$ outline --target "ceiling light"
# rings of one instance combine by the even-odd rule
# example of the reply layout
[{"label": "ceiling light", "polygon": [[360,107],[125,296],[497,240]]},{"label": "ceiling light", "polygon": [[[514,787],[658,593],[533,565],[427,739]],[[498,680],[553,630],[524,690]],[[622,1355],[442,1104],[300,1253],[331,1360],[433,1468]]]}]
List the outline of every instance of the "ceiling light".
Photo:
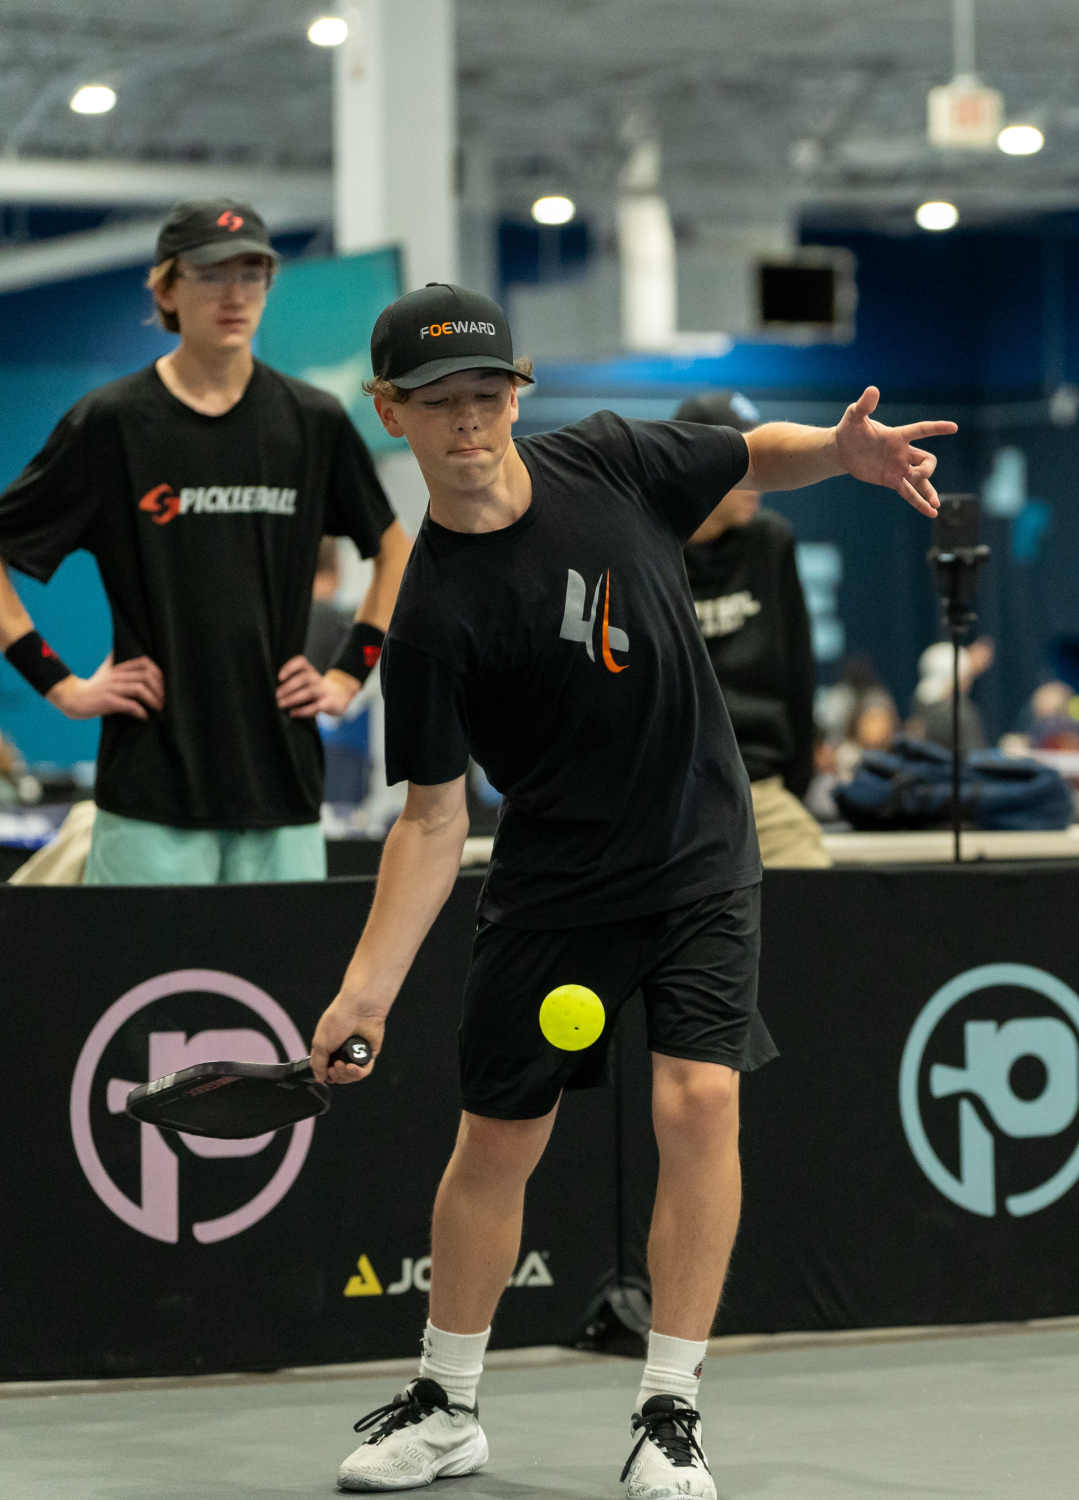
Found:
[{"label": "ceiling light", "polygon": [[932,231],[950,230],[958,221],[959,215],[955,205],[946,201],[928,201],[921,204],[916,211],[915,216],[916,221],[921,228]]},{"label": "ceiling light", "polygon": [[1002,152],[1011,155],[1024,155],[1033,154],[1041,150],[1044,144],[1044,135],[1035,125],[1015,124],[1003,128],[997,138],[997,145]]},{"label": "ceiling light", "polygon": [[538,223],[548,225],[562,225],[572,220],[576,211],[575,204],[570,198],[560,195],[550,195],[541,197],[534,202],[531,209],[533,219]]},{"label": "ceiling light", "polygon": [[69,101],[69,106],[73,112],[87,115],[108,113],[115,105],[117,96],[111,87],[101,84],[87,84],[79,88]]},{"label": "ceiling light", "polygon": [[323,47],[333,47],[342,44],[348,36],[348,24],[343,18],[332,16],[324,16],[313,21],[307,31],[308,40],[315,45]]}]

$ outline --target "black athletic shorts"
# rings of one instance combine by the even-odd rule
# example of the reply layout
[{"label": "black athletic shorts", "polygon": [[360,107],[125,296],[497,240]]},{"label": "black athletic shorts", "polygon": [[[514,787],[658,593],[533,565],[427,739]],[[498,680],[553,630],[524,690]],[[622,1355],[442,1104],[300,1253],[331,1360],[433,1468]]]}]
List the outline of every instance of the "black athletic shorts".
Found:
[{"label": "black athletic shorts", "polygon": [[[778,1054],[757,1006],[757,975],[760,941],[760,886],[703,897],[690,905],[621,922],[585,928],[525,930],[480,919],[466,983],[459,1041],[463,1108],[480,1116],[509,1119],[537,1118],[549,1112],[564,1089],[590,1087],[607,1081],[606,1048],[620,1009],[638,989],[644,997],[649,1050],[669,1056],[720,1063],[740,1071],[752,1071]],[[539,1009],[547,993],[564,984],[584,985],[601,997],[607,1020],[599,1039],[584,1050],[569,1052],[551,1045],[540,1030]]]}]

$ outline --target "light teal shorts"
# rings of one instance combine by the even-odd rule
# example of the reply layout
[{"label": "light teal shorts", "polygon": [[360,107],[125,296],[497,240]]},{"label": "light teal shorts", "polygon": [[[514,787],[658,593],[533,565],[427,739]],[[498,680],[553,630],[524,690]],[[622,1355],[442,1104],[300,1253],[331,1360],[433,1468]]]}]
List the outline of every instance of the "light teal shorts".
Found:
[{"label": "light teal shorts", "polygon": [[84,877],[84,885],[203,884],[317,880],[326,878],[325,838],[319,823],[254,830],[188,829],[120,816],[97,808]]}]

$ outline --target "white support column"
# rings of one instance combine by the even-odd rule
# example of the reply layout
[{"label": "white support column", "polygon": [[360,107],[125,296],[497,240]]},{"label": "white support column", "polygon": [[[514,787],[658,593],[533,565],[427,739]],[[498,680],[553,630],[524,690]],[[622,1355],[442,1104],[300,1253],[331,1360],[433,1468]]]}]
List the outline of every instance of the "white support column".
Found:
[{"label": "white support column", "polygon": [[[401,251],[403,291],[431,282],[457,280],[455,47],[453,0],[347,0],[342,10],[350,31],[335,57],[335,244],[340,255],[397,244]],[[369,690],[369,726],[372,767],[369,794],[363,809],[369,836],[380,836],[403,806],[405,788],[386,786],[383,747],[383,704],[376,680]],[[380,466],[390,498],[407,526],[408,499],[390,476],[390,465]]]},{"label": "white support column", "polygon": [[492,154],[485,140],[462,149],[458,205],[458,237],[459,277],[464,286],[498,298],[498,256],[497,211]]},{"label": "white support column", "polygon": [[433,280],[454,280],[457,275],[455,181],[456,126],[453,0],[348,0],[343,10],[350,32],[335,58],[335,228],[337,249],[342,254],[396,243],[402,248],[405,289]]},{"label": "white support column", "polygon": [[666,202],[660,191],[660,148],[658,140],[638,122],[630,120],[624,133],[630,150],[621,176],[617,212],[617,231],[621,276],[622,335],[625,346],[632,350],[659,350],[671,347],[677,330],[677,279],[675,243]]}]

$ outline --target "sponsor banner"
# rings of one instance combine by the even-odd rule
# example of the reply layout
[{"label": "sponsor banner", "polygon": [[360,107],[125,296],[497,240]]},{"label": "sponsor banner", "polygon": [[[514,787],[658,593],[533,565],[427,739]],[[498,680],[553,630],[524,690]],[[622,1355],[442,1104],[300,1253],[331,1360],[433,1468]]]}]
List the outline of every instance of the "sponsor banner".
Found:
[{"label": "sponsor banner", "polygon": [[[358,1256],[355,1271],[346,1282],[343,1292],[344,1297],[391,1296],[405,1295],[414,1291],[425,1293],[430,1290],[431,1274],[431,1255],[403,1257],[393,1280],[381,1280],[367,1253]],[[507,1283],[507,1288],[547,1288],[555,1285],[547,1253],[532,1250],[525,1253]]]},{"label": "sponsor banner", "polygon": [[[217,1142],[160,1132],[123,1114],[127,1088],[155,1074],[227,1054],[269,1061],[300,1055],[350,956],[374,887],[367,877],[291,886],[114,890],[36,887],[0,890],[5,993],[0,1032],[7,1058],[5,1178],[10,1269],[0,1379],[214,1372],[408,1356],[417,1350],[427,1307],[430,1204],[457,1129],[456,1024],[480,877],[464,874],[422,949],[392,1016],[386,1052],[369,1083],[336,1093],[329,1116],[253,1141]],[[1079,963],[1069,934],[1079,870],[1043,865],[767,874],[760,1002],[783,1057],[743,1082],[745,1208],[719,1331],[734,1333],[1013,1320],[1076,1314],[1074,1253],[1079,1223]],[[592,1297],[613,1271],[640,1278],[655,1173],[642,1016],[631,1004],[616,1033],[615,1088],[566,1097],[549,1150],[529,1186],[522,1246],[494,1326],[493,1348],[573,1341]]]},{"label": "sponsor banner", "polygon": [[[760,1005],[783,1056],[743,1082],[744,1212],[718,1332],[739,1333],[963,1323],[1075,1315],[1079,1310],[1074,1248],[1079,1234],[1079,953],[1072,936],[1079,867],[1039,864],[874,871],[766,872]],[[627,1110],[622,1159],[650,1163],[627,1180],[626,1265],[640,1275],[655,1156]],[[619,1075],[629,1081],[639,1066],[629,1054]]]},{"label": "sponsor banner", "polygon": [[[333,996],[365,917],[374,883],[365,879],[282,886],[153,889],[15,888],[0,892],[5,991],[0,1030],[8,1059],[5,1181],[11,1289],[0,1348],[0,1378],[81,1377],[254,1369],[406,1356],[417,1350],[426,1314],[430,1208],[457,1126],[456,1027],[479,878],[463,876],[423,948],[393,1012],[384,1055],[369,1082],[336,1092],[328,1116],[254,1140],[218,1141],[163,1132],[127,1117],[123,1100],[133,1084],[214,1057],[273,1062],[306,1054],[316,1017]],[[610,1094],[569,1101],[529,1193],[522,1249],[494,1329],[493,1348],[568,1340],[590,1292],[615,1259],[615,1173]]]}]

